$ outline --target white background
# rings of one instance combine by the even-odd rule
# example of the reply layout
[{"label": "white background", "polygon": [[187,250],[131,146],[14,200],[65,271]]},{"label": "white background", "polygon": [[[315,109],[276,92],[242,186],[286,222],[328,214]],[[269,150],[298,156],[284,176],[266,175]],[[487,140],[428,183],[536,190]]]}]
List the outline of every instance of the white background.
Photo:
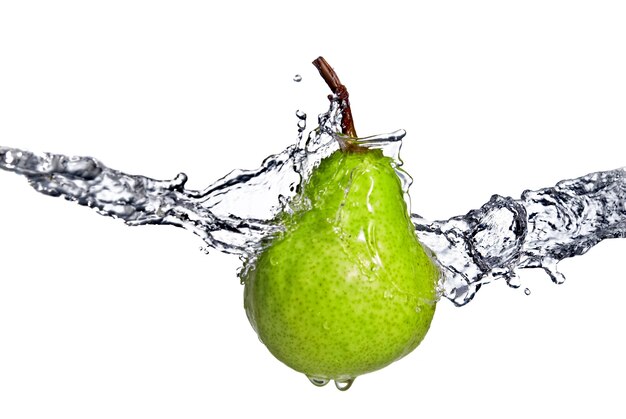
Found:
[{"label": "white background", "polygon": [[[94,156],[113,168],[156,178],[170,178],[185,170],[191,187],[201,188],[235,168],[250,168],[295,141],[297,108],[309,113],[309,126],[326,107],[327,90],[310,61],[324,54],[350,90],[357,130],[362,136],[404,128],[408,131],[402,155],[407,171],[414,177],[413,210],[429,218],[447,218],[483,204],[494,193],[517,196],[525,189],[550,186],[559,180],[626,165],[623,146],[626,135],[626,7],[619,1],[495,1],[385,2],[341,6],[336,2],[220,2],[127,2],[0,2],[0,144],[30,150]],[[604,241],[586,255],[561,263],[568,282],[557,287],[542,272],[522,272],[522,279],[532,292],[530,296],[499,283],[486,286],[469,306],[458,308],[442,300],[427,338],[413,354],[383,370],[359,378],[345,394],[330,386],[320,389],[273,358],[256,337],[245,317],[234,257],[201,254],[197,237],[172,227],[130,227],[63,200],[36,194],[21,177],[3,171],[0,175],[0,417],[126,418],[275,417],[471,417],[622,416],[626,345],[623,339],[626,240]],[[297,72],[304,77],[300,84],[291,81]]]}]

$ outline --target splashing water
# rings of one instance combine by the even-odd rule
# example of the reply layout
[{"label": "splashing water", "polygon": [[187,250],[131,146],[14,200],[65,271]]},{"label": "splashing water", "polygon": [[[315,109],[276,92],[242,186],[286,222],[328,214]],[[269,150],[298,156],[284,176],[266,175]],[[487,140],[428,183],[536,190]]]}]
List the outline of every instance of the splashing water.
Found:
[{"label": "splashing water", "polygon": [[[341,130],[341,112],[339,100],[331,100],[330,110],[317,118],[319,126],[304,137],[307,115],[298,110],[298,143],[264,160],[260,168],[253,170],[235,170],[201,191],[185,189],[187,177],[183,172],[171,180],[155,180],[147,177],[127,174],[107,167],[92,157],[72,157],[48,153],[37,154],[12,148],[0,147],[0,168],[25,176],[32,187],[44,194],[63,197],[94,209],[100,214],[122,219],[128,225],[173,225],[185,228],[201,237],[208,247],[248,259],[259,251],[262,240],[281,228],[271,221],[282,211],[289,211],[288,201],[300,192],[303,183],[320,161],[339,148],[336,133]],[[566,258],[583,254],[603,239],[626,237],[626,168],[609,171],[594,173],[576,179],[561,181],[554,187],[524,192],[519,200],[495,195],[480,208],[447,220],[430,222],[413,213],[412,217],[419,240],[433,252],[442,271],[441,295],[459,306],[468,303],[483,284],[502,278],[512,287],[520,287],[515,271],[519,268],[543,268],[555,283],[562,283],[565,277],[557,271],[557,263]],[[405,132],[401,130],[390,134],[359,139],[359,144],[379,148],[397,161],[396,171],[407,193],[412,179],[400,168],[399,151]]]},{"label": "splashing water", "polygon": [[566,258],[583,254],[603,239],[626,237],[626,168],[594,173],[575,179],[561,181],[554,187],[524,192],[519,200],[495,195],[479,209],[444,221],[429,222],[416,215],[412,216],[419,237],[436,255],[438,261],[444,270],[443,295],[458,305],[463,305],[470,301],[481,286],[495,279],[502,278],[515,289],[521,285],[515,273],[516,268],[544,268],[554,283],[561,283],[566,279],[557,269],[558,262]]}]

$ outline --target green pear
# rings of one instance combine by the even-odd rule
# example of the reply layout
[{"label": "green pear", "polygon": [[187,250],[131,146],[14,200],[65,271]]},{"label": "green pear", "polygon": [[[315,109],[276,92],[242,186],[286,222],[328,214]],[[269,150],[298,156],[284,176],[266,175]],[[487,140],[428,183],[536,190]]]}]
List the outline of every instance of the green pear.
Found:
[{"label": "green pear", "polygon": [[282,216],[283,230],[269,241],[253,263],[241,276],[245,284],[244,304],[247,315],[258,336],[276,358],[295,370],[306,374],[315,384],[322,385],[331,380],[349,385],[357,376],[380,369],[410,353],[422,341],[428,330],[435,311],[439,270],[434,262],[418,241],[404,198],[404,192],[393,161],[378,149],[369,149],[353,143],[351,147],[343,147],[325,159],[314,169],[292,211]]}]

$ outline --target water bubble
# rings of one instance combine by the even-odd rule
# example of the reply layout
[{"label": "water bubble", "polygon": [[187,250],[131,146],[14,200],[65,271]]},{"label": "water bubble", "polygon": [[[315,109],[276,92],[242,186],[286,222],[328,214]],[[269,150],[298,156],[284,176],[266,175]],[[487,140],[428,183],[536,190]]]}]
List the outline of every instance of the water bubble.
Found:
[{"label": "water bubble", "polygon": [[302,76],[300,74],[296,74],[293,78],[293,81],[296,82],[300,82],[302,80]]},{"label": "water bubble", "polygon": [[354,377],[350,379],[339,380],[335,380],[335,385],[338,390],[343,391],[347,391],[352,385],[354,381]]},{"label": "water bubble", "polygon": [[307,377],[312,384],[318,387],[322,387],[328,384],[329,380],[327,379],[317,377],[307,376]]},{"label": "water bubble", "polygon": [[10,165],[17,161],[21,156],[21,151],[16,151],[10,150],[5,153],[5,157],[4,160],[6,164]]},{"label": "water bubble", "polygon": [[529,288],[525,288],[524,290],[524,294],[527,295],[527,296],[531,294],[531,290]]}]

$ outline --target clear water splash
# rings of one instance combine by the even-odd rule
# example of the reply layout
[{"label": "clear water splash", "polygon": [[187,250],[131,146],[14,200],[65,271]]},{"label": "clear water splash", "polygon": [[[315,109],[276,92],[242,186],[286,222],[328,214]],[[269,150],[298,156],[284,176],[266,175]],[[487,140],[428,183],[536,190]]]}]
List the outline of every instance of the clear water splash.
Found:
[{"label": "clear water splash", "polygon": [[[0,168],[25,176],[32,187],[44,194],[62,197],[94,209],[101,214],[121,219],[128,225],[158,224],[179,226],[195,233],[203,239],[207,247],[248,259],[259,251],[263,239],[280,229],[272,221],[279,212],[289,210],[288,201],[299,193],[303,182],[320,161],[339,148],[336,133],[340,131],[341,113],[338,101],[333,99],[329,110],[318,118],[318,126],[304,138],[306,115],[298,111],[298,143],[264,160],[260,168],[253,170],[235,170],[203,190],[185,189],[187,177],[183,172],[171,180],[158,180],[113,170],[92,157],[70,157],[58,154],[29,152],[0,146]],[[464,305],[472,299],[481,286],[500,277],[513,287],[521,286],[515,271],[521,268],[543,268],[557,284],[565,280],[556,267],[560,260],[582,254],[603,239],[626,237],[626,169],[617,170],[594,173],[576,179],[561,181],[554,187],[524,192],[519,200],[495,195],[480,208],[447,220],[430,222],[415,214],[411,215],[418,237],[434,254],[442,270],[441,294],[457,305]],[[380,148],[397,160],[396,170],[407,192],[411,179],[400,167],[399,152],[404,130],[390,134],[361,139],[359,144]]]},{"label": "clear water splash", "polygon": [[[208,248],[242,256],[254,253],[261,240],[277,228],[270,222],[285,206],[289,199],[298,193],[301,182],[321,160],[338,148],[335,136],[340,118],[338,103],[333,101],[328,112],[319,116],[319,127],[310,133],[307,139],[289,147],[280,153],[266,158],[257,170],[235,170],[202,190],[185,189],[187,177],[183,172],[171,180],[157,180],[143,176],[130,174],[111,169],[92,157],[80,157],[49,153],[36,153],[12,148],[0,147],[0,168],[24,175],[35,190],[44,194],[61,197],[92,208],[101,214],[121,219],[130,226],[150,224],[180,226],[202,237]],[[298,114],[298,119],[306,118],[305,114]]]},{"label": "clear water splash", "polygon": [[482,285],[498,278],[503,278],[511,286],[516,288],[521,285],[514,271],[519,268],[544,268],[554,283],[561,283],[566,279],[557,269],[558,262],[566,258],[583,254],[596,244],[606,238],[626,237],[626,168],[594,173],[575,179],[561,181],[556,186],[535,191],[525,191],[519,200],[495,195],[479,209],[444,221],[429,222],[416,215],[412,216],[420,239],[435,253],[440,264],[444,268],[443,295],[458,305],[463,305],[470,301]]}]

